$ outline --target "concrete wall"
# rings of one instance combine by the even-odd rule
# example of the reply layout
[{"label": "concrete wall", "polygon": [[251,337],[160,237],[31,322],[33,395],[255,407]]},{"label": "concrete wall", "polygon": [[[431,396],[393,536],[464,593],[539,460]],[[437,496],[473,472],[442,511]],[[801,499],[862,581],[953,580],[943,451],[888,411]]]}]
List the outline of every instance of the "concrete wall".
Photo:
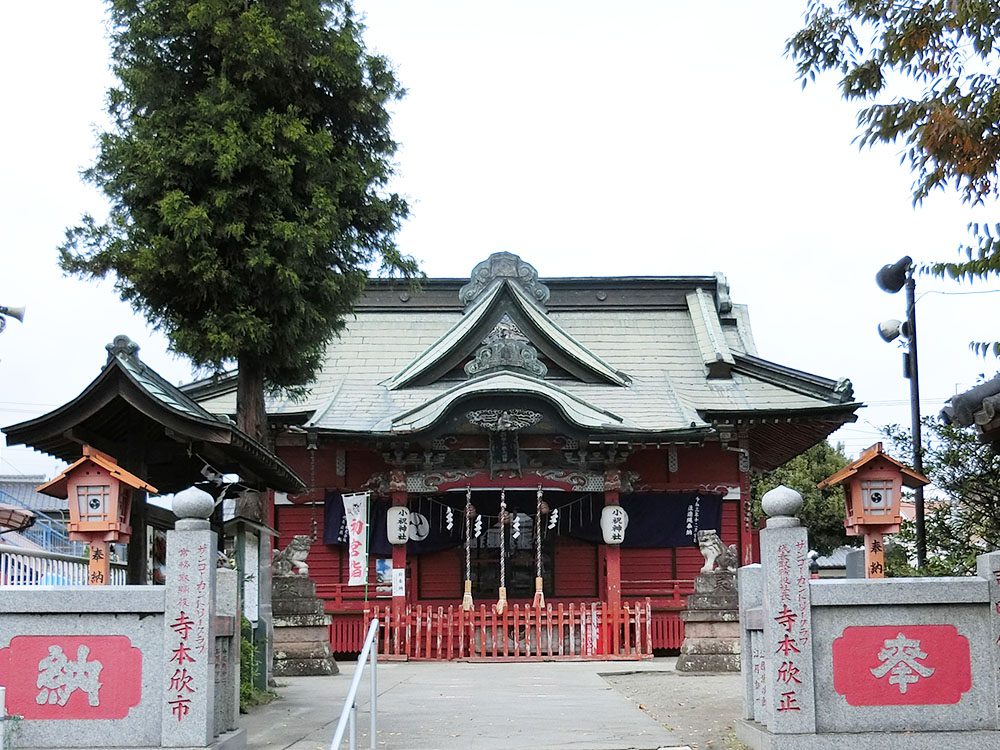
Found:
[{"label": "concrete wall", "polygon": [[[158,587],[125,586],[121,587],[30,588],[0,588],[0,681],[6,686],[8,714],[25,716],[18,726],[18,745],[25,747],[70,747],[159,746],[161,737],[160,704],[154,697],[161,694],[162,674],[164,588]],[[87,678],[78,674],[80,645],[90,649],[81,662],[102,665],[97,680],[101,686],[96,706],[85,691]],[[49,659],[51,678],[44,682],[53,689],[39,688],[42,661]],[[55,673],[60,654],[67,660],[67,666]],[[55,700],[49,703],[50,695],[57,693]],[[104,686],[114,689],[113,696]]]},{"label": "concrete wall", "polygon": [[216,569],[216,541],[205,520],[181,518],[167,539],[167,584],[156,586],[0,587],[0,686],[5,687],[7,713],[25,717],[18,724],[17,748],[224,748],[234,750],[245,747],[245,735],[235,731],[239,696],[239,603],[236,571]]},{"label": "concrete wall", "polygon": [[942,578],[810,580],[808,569],[808,535],[793,516],[798,507],[791,502],[772,515],[761,535],[762,563],[739,569],[742,673],[744,688],[744,720],[737,725],[737,737],[753,748],[800,750],[867,747],[894,748],[1000,748],[1000,551],[978,557],[977,576]]}]

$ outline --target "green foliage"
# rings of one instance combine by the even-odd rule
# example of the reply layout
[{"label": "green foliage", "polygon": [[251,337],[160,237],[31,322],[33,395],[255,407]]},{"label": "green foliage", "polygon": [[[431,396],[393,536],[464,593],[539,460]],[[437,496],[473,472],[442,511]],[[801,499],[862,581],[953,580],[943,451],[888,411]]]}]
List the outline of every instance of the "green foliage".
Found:
[{"label": "green foliage", "polygon": [[[922,421],[923,452],[922,457],[924,473],[938,492],[927,492],[925,502],[925,529],[927,556],[921,575],[960,575],[973,573],[977,555],[1000,548],[1000,456],[986,443],[980,441],[974,429],[942,424],[931,418]],[[897,426],[884,428],[897,456],[912,456],[911,433]],[[915,524],[905,523],[895,540],[911,559],[915,555]],[[911,575],[906,559],[887,561],[890,573],[896,575]]]},{"label": "green foliage", "polygon": [[828,555],[834,548],[857,541],[845,534],[844,524],[846,513],[842,488],[835,487],[818,490],[816,485],[848,464],[842,445],[833,447],[824,441],[766,474],[753,475],[751,489],[754,517],[757,522],[763,517],[759,502],[766,492],[780,485],[784,485],[802,493],[803,507],[798,516],[809,531],[810,546],[822,555]]},{"label": "green foliage", "polygon": [[20,733],[20,724],[23,719],[20,715],[13,714],[5,717],[0,717],[0,734],[3,734],[0,738],[0,747],[12,750],[16,747],[15,743]]},{"label": "green foliage", "polygon": [[272,693],[259,690],[255,685],[258,674],[257,651],[253,643],[253,633],[250,622],[243,616],[241,622],[240,661],[240,713],[247,713],[252,707],[270,702],[276,696]]},{"label": "green foliage", "polygon": [[113,59],[118,85],[109,91],[108,106],[115,127],[99,136],[100,154],[84,177],[105,192],[112,204],[107,222],[88,216],[69,231],[59,259],[64,271],[97,279],[113,273],[119,295],[167,335],[171,346],[199,366],[220,369],[235,360],[270,389],[293,389],[308,382],[319,368],[324,351],[362,291],[373,262],[389,273],[416,274],[414,260],[399,255],[392,238],[408,208],[403,198],[386,192],[396,145],[390,136],[388,104],[403,95],[386,59],[366,52],[361,31],[348,2],[309,0],[111,0]]},{"label": "green foliage", "polygon": [[[996,42],[1000,33],[1000,5],[992,0],[934,0],[914,3],[885,0],[842,0],[834,6],[812,0],[807,8],[805,27],[789,40],[785,50],[795,61],[803,86],[822,71],[838,72],[843,98],[870,102],[858,114],[860,145],[902,143],[905,158],[915,173],[913,200],[920,203],[932,190],[953,186],[967,203],[977,204],[998,196],[998,164],[1000,160],[1000,54]],[[988,225],[970,225],[974,244],[960,248],[965,259],[959,262],[937,263],[929,268],[935,275],[970,280],[1000,273],[1000,224],[993,233]]]}]

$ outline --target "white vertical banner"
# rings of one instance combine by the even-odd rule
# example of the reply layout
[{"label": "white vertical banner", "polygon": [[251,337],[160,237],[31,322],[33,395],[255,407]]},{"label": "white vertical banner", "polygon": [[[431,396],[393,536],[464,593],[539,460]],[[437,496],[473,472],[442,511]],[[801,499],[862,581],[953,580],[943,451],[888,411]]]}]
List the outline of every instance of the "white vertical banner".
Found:
[{"label": "white vertical banner", "polygon": [[348,566],[349,576],[348,585],[363,585],[367,582],[368,574],[368,550],[367,546],[368,504],[370,492],[346,494],[343,497],[348,533]]}]

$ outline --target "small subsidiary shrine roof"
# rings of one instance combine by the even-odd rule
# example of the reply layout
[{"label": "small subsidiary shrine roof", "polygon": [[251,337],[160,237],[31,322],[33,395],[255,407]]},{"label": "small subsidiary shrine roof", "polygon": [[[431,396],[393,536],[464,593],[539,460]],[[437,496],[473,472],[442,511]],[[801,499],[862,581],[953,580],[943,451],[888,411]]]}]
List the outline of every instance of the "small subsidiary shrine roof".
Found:
[{"label": "small subsidiary shrine roof", "polygon": [[125,336],[118,336],[108,348],[108,361],[96,379],[76,398],[48,414],[3,429],[9,445],[23,444],[71,463],[81,457],[83,445],[90,445],[127,465],[137,461],[144,465],[143,477],[164,492],[174,492],[202,479],[201,471],[207,463],[222,473],[239,473],[247,485],[293,492],[304,488],[304,483],[286,464],[224,417],[215,416],[143,363],[137,356],[138,347]]},{"label": "small subsidiary shrine roof", "polygon": [[[271,400],[267,409],[274,419],[331,434],[381,437],[453,434],[473,402],[500,409],[529,402],[544,407],[554,420],[531,429],[564,429],[579,439],[641,443],[695,442],[746,428],[754,467],[766,470],[786,461],[854,419],[857,407],[849,380],[830,380],[773,363],[758,357],[745,305],[732,304],[726,279],[720,274],[695,277],[612,277],[539,279],[534,268],[511,253],[497,253],[475,267],[471,279],[426,279],[418,292],[395,280],[372,279],[351,320],[329,348],[320,374],[301,400]],[[235,378],[231,377],[186,385],[185,392],[213,413],[232,414],[235,408]]]}]

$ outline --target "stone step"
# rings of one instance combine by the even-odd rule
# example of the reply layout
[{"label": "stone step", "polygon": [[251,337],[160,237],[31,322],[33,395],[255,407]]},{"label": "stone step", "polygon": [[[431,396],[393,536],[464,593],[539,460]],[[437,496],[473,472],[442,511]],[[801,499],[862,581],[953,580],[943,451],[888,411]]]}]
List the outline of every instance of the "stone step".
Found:
[{"label": "stone step", "polygon": [[331,616],[326,614],[283,614],[274,613],[273,622],[275,628],[286,627],[315,626],[329,626],[332,620]]},{"label": "stone step", "polygon": [[318,659],[300,659],[274,660],[273,673],[276,677],[299,676],[330,675],[339,673],[339,669],[335,660],[331,657]]},{"label": "stone step", "polygon": [[328,640],[329,636],[328,625],[322,625],[300,626],[275,626],[274,631],[274,637],[273,641],[276,648],[280,644],[288,642],[313,641],[318,642],[323,642]]},{"label": "stone step", "polygon": [[740,654],[681,654],[678,658],[675,668],[677,672],[740,672]]},{"label": "stone step", "polygon": [[741,650],[739,639],[715,638],[694,638],[686,636],[680,650],[680,654],[734,654],[739,655]]},{"label": "stone step", "polygon": [[708,594],[717,592],[726,593],[737,593],[735,573],[727,571],[717,571],[707,574],[699,574],[694,581],[694,590],[696,594]]},{"label": "stone step", "polygon": [[274,576],[272,590],[272,600],[305,598],[316,599],[316,583],[305,575],[294,575]]},{"label": "stone step", "polygon": [[715,638],[728,639],[738,641],[740,636],[740,627],[738,622],[718,622],[686,621],[685,628],[685,639],[690,638]]},{"label": "stone step", "polygon": [[319,659],[332,658],[329,642],[304,641],[275,644],[274,649],[274,659],[279,660],[302,659]]},{"label": "stone step", "polygon": [[291,615],[321,615],[324,611],[324,604],[322,600],[314,599],[294,599],[278,600],[276,599],[272,601],[272,612],[275,617]]},{"label": "stone step", "polygon": [[680,612],[680,619],[685,622],[739,622],[739,612],[735,610],[686,610]]},{"label": "stone step", "polygon": [[738,610],[738,596],[736,592],[719,593],[718,592],[711,594],[693,594],[688,596],[687,603],[688,610]]}]

